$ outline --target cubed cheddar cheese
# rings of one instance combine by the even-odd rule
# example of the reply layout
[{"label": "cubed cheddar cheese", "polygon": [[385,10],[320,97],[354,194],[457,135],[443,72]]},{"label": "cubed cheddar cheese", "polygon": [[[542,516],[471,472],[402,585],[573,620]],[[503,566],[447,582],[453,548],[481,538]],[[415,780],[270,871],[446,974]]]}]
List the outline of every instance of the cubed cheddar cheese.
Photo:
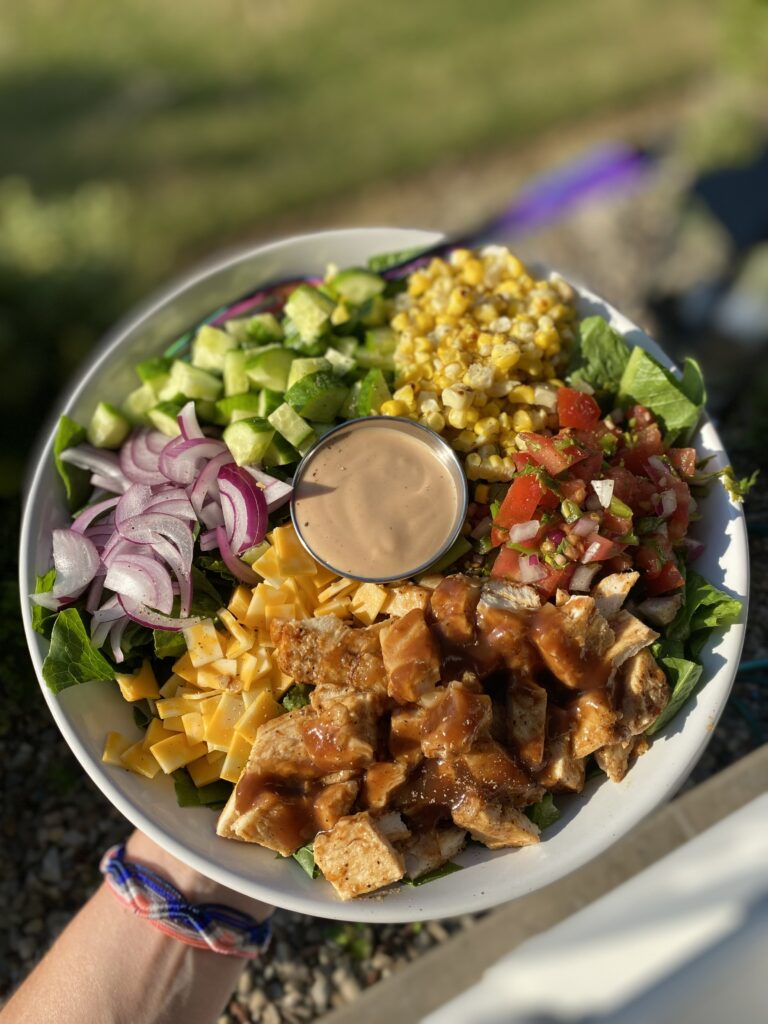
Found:
[{"label": "cubed cheddar cheese", "polygon": [[181,732],[185,731],[181,715],[176,715],[163,720],[163,725],[167,732]]},{"label": "cubed cheddar cheese", "polygon": [[193,711],[185,713],[181,717],[181,721],[186,737],[190,744],[204,743],[205,737],[205,729],[202,714],[197,711]]},{"label": "cubed cheddar cheese", "polygon": [[314,611],[314,617],[320,617],[326,615],[334,615],[339,618],[345,618],[350,615],[351,599],[348,595],[341,597],[337,597],[318,605]]},{"label": "cubed cheddar cheese", "polygon": [[172,730],[167,730],[164,725],[163,721],[158,718],[153,718],[150,722],[143,737],[142,742],[145,750],[148,750],[155,743],[172,735]]},{"label": "cubed cheddar cheese", "polygon": [[184,682],[176,673],[172,673],[166,682],[160,687],[159,692],[161,697],[166,698],[175,696],[179,688]]},{"label": "cubed cheddar cheese", "polygon": [[192,666],[196,668],[207,665],[223,657],[219,636],[211,619],[205,619],[183,630],[184,638],[187,644],[188,652]]},{"label": "cubed cheddar cheese", "polygon": [[235,590],[228,604],[228,610],[235,618],[241,622],[245,621],[249,604],[251,600],[252,594],[251,589],[243,585],[239,585]]},{"label": "cubed cheddar cheese", "polygon": [[205,721],[205,740],[209,746],[226,752],[232,739],[235,727],[244,710],[244,701],[240,695],[225,692],[221,696],[217,707],[212,716]]},{"label": "cubed cheddar cheese", "polygon": [[217,614],[220,621],[231,637],[227,644],[226,651],[226,657],[236,659],[242,654],[250,650],[256,639],[254,631],[241,624],[233,614],[226,609],[220,609]]},{"label": "cubed cheddar cheese", "polygon": [[165,720],[175,716],[182,715],[195,708],[193,702],[185,697],[174,697],[158,701],[156,706],[158,714],[161,720]]},{"label": "cubed cheddar cheese", "polygon": [[150,751],[165,774],[169,774],[202,756],[207,752],[205,742],[191,744],[183,731],[150,746]]},{"label": "cubed cheddar cheese", "polygon": [[274,663],[269,678],[271,693],[276,697],[282,697],[294,683],[294,679],[290,676],[280,670],[281,669]]},{"label": "cubed cheddar cheese", "polygon": [[331,599],[352,593],[358,585],[356,581],[344,578],[340,578],[319,591],[318,596],[318,603],[324,603],[330,601]]},{"label": "cubed cheddar cheese", "polygon": [[243,686],[243,690],[247,691],[260,679],[269,674],[272,667],[272,660],[267,650],[258,646],[254,651],[241,655],[238,661],[238,674]]},{"label": "cubed cheddar cheese", "polygon": [[250,755],[252,744],[241,734],[235,733],[227,751],[225,758],[220,770],[220,777],[226,781],[237,783]]},{"label": "cubed cheddar cheese", "polygon": [[264,691],[259,693],[255,701],[246,708],[235,727],[236,733],[245,738],[251,746],[255,741],[256,733],[261,725],[270,720],[277,717],[285,712],[281,705],[277,703],[269,692]]},{"label": "cubed cheddar cheese", "polygon": [[122,755],[132,745],[134,741],[124,736],[118,732],[108,732],[106,739],[101,759],[103,763],[115,766],[123,767]]},{"label": "cubed cheddar cheese", "polygon": [[126,749],[121,756],[122,766],[135,773],[150,779],[154,778],[160,770],[160,766],[150,750],[144,747],[143,741],[139,741]]},{"label": "cubed cheddar cheese", "polygon": [[252,569],[267,582],[276,587],[279,587],[283,581],[284,577],[278,558],[276,548],[270,547],[262,556],[253,563]]},{"label": "cubed cheddar cheese", "polygon": [[273,620],[288,620],[296,618],[296,605],[292,603],[290,604],[277,604],[268,606],[265,613],[265,621],[268,627]]},{"label": "cubed cheddar cheese", "polygon": [[282,579],[286,580],[298,576],[314,576],[317,571],[317,564],[302,545],[292,525],[288,524],[277,528],[273,532],[273,541],[276,552]]},{"label": "cubed cheddar cheese", "polygon": [[193,665],[188,651],[173,664],[173,672],[186,682],[195,683],[197,678],[197,670]]},{"label": "cubed cheddar cheese", "polygon": [[186,766],[194,784],[199,788],[216,781],[220,778],[220,771],[225,759],[225,755],[221,752],[216,751],[215,755],[206,755],[191,762]]},{"label": "cubed cheddar cheese", "polygon": [[116,673],[115,678],[120,688],[121,694],[126,701],[132,702],[142,699],[148,698],[152,699],[160,697],[160,692],[150,661],[145,659],[141,668],[137,674],[126,674]]},{"label": "cubed cheddar cheese", "polygon": [[387,590],[382,586],[372,583],[365,583],[360,585],[352,597],[351,602],[351,611],[354,617],[365,625],[372,625],[387,600]]}]

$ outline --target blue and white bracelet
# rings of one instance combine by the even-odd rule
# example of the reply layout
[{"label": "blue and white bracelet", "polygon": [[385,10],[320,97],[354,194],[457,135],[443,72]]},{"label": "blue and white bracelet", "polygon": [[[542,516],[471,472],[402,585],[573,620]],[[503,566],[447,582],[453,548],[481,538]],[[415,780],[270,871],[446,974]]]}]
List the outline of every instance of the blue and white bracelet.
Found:
[{"label": "blue and white bracelet", "polygon": [[211,903],[191,904],[177,888],[151,870],[135,863],[125,860],[125,844],[118,844],[107,850],[100,863],[100,869],[108,885],[122,904],[166,934],[196,948],[207,949],[217,953],[249,959],[255,958],[267,948],[272,933],[269,921],[259,922],[248,914],[223,905]]}]

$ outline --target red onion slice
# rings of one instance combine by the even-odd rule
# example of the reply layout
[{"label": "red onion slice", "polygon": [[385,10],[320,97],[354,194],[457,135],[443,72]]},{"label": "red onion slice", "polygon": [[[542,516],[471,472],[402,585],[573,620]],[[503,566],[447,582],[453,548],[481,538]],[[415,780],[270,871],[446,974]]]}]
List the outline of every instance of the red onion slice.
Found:
[{"label": "red onion slice", "polygon": [[193,401],[188,401],[181,409],[177,418],[182,435],[187,440],[195,438],[203,438],[204,434],[199,424],[196,413],[195,405]]},{"label": "red onion slice", "polygon": [[60,455],[61,460],[65,462],[95,474],[102,478],[112,480],[123,490],[128,484],[119,462],[118,456],[114,453],[83,444],[66,449]]},{"label": "red onion slice", "polygon": [[98,474],[93,474],[90,478],[90,484],[96,490],[100,489],[113,494],[120,494],[124,492],[129,485],[129,481],[120,482],[115,478],[102,476]]},{"label": "red onion slice", "polygon": [[169,481],[186,486],[194,482],[202,468],[201,463],[227,451],[226,445],[220,441],[204,438],[194,438],[187,440],[183,435],[170,441],[162,451],[159,461],[160,470]]},{"label": "red onion slice", "polygon": [[73,532],[84,534],[88,527],[101,515],[108,510],[116,506],[120,500],[117,496],[99,502],[84,509],[74,520],[70,528]]},{"label": "red onion slice", "polygon": [[[159,467],[160,453],[168,441],[167,437],[159,432],[147,429],[143,429],[133,433],[123,445],[120,451],[120,464],[126,478],[133,483],[149,485],[166,483],[166,479]],[[159,448],[160,440],[162,438],[162,448]]]},{"label": "red onion slice", "polygon": [[201,509],[198,518],[209,530],[213,530],[218,526],[224,525],[223,513],[220,506],[213,502],[209,502],[205,507]]},{"label": "red onion slice", "polygon": [[541,565],[537,556],[532,555],[530,556],[521,556],[519,563],[519,571],[518,573],[520,581],[524,583],[535,583],[541,580],[547,575],[547,570]]},{"label": "red onion slice", "polygon": [[68,529],[55,529],[52,534],[54,568],[56,572],[55,581],[51,591],[47,593],[31,595],[32,600],[39,605],[55,610],[65,601],[72,600],[78,597],[93,579],[99,567],[99,555],[93,542],[82,534]]},{"label": "red onion slice", "polygon": [[167,538],[180,554],[186,567],[191,567],[194,550],[194,538],[191,530],[187,523],[176,517],[148,511],[116,525],[120,536],[134,543],[156,547],[159,538]]},{"label": "red onion slice", "polygon": [[256,482],[262,486],[269,513],[275,511],[287,502],[292,492],[292,485],[278,479],[254,467],[243,467],[248,474],[253,477]]},{"label": "red onion slice", "polygon": [[214,528],[201,534],[199,540],[201,551],[206,552],[214,550],[218,547],[218,542],[216,534],[216,528]]},{"label": "red onion slice", "polygon": [[647,464],[648,475],[650,479],[663,488],[668,481],[670,470],[660,456],[655,455],[649,457]]},{"label": "red onion slice", "polygon": [[220,553],[225,564],[229,570],[235,577],[243,582],[251,584],[256,584],[261,581],[259,576],[235,555],[229,543],[226,532],[224,527],[219,527],[215,530]]},{"label": "red onion slice", "polygon": [[471,532],[470,536],[474,539],[481,539],[489,535],[491,531],[492,521],[490,517],[486,516],[478,522]]},{"label": "red onion slice", "polygon": [[148,628],[170,631],[180,631],[201,621],[201,617],[177,618],[161,614],[142,604],[120,595],[118,599],[121,606],[130,619]]},{"label": "red onion slice", "polygon": [[227,538],[234,554],[238,555],[263,539],[268,525],[268,513],[266,500],[262,490],[251,476],[241,467],[234,465],[226,465],[219,471],[218,480],[221,506]]},{"label": "red onion slice", "polygon": [[220,468],[235,461],[228,450],[211,459],[199,475],[189,494],[189,498],[195,510],[199,516],[209,492],[213,492],[214,497],[218,499],[219,494],[218,489],[217,478]]},{"label": "red onion slice", "polygon": [[141,555],[120,555],[114,559],[109,567],[104,585],[120,597],[144,605],[168,615],[172,611],[173,599],[172,581],[168,569],[155,558]]},{"label": "red onion slice", "polygon": [[615,484],[613,479],[592,480],[591,484],[601,507],[606,509],[610,506],[613,495]]},{"label": "red onion slice", "polygon": [[121,647],[122,638],[129,621],[127,616],[113,624],[109,632],[110,640],[110,645],[113,659],[117,664],[121,664],[124,660],[124,656]]},{"label": "red onion slice", "polygon": [[667,519],[671,517],[677,508],[677,497],[674,490],[670,489],[661,492],[660,496],[661,508],[661,514],[663,518]]},{"label": "red onion slice", "polygon": [[589,517],[581,517],[572,527],[572,533],[579,537],[586,537],[596,532],[599,528],[599,524],[593,519]]},{"label": "red onion slice", "polygon": [[522,543],[533,538],[539,532],[541,525],[539,521],[534,520],[511,526],[509,530],[509,539],[514,543]]}]

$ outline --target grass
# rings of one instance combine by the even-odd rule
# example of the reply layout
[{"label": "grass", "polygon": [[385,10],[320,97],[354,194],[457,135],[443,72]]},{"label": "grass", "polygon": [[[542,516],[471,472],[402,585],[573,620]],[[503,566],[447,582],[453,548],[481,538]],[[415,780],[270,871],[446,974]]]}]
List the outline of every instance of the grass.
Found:
[{"label": "grass", "polygon": [[131,203],[131,240],[137,264],[150,276],[174,262],[178,252],[241,237],[254,225],[380,179],[409,174],[461,154],[522,142],[555,125],[665,89],[704,69],[712,56],[715,26],[711,5],[694,0],[582,0],[577,4],[556,0],[477,0],[471,6],[457,0],[423,0],[416,4],[366,4],[349,0],[193,1],[159,4],[154,0],[37,0],[28,4],[3,5],[0,22],[0,147],[5,172],[23,175],[41,194],[57,194],[92,180],[120,183]]}]

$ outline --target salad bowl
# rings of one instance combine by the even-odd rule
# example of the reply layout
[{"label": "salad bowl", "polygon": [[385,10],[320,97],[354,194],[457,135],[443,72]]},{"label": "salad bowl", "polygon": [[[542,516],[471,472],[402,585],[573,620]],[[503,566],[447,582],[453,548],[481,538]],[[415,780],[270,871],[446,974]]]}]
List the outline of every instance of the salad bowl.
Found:
[{"label": "salad bowl", "polygon": [[[228,887],[279,907],[322,917],[365,922],[407,922],[477,911],[526,895],[569,874],[616,842],[680,787],[703,752],[727,700],[739,662],[744,635],[749,585],[748,549],[743,511],[721,486],[713,486],[700,505],[701,518],[693,532],[705,546],[696,567],[714,586],[743,601],[740,621],[715,637],[702,651],[702,684],[680,714],[657,734],[650,749],[619,784],[592,778],[581,794],[562,799],[562,816],[547,831],[540,845],[494,852],[472,844],[456,858],[463,869],[422,885],[400,885],[387,892],[345,903],[338,900],[328,882],[307,877],[295,864],[251,844],[224,841],[215,834],[216,817],[207,807],[179,808],[170,777],[147,780],[101,761],[104,736],[110,730],[138,736],[130,709],[115,687],[99,681],[71,687],[54,696],[43,681],[42,666],[48,643],[33,630],[27,595],[34,590],[36,576],[49,568],[51,531],[70,522],[55,471],[52,450],[56,421],[62,413],[84,422],[99,400],[118,404],[133,385],[133,366],[141,360],[157,354],[206,315],[264,283],[302,275],[321,274],[329,262],[343,267],[362,264],[370,255],[430,246],[440,240],[436,234],[408,229],[373,228],[322,232],[237,252],[191,274],[141,308],[111,332],[58,403],[31,468],[23,518],[20,554],[20,583],[25,631],[32,659],[48,708],[77,759],[108,800],[132,823],[181,860]],[[633,345],[643,348],[668,368],[673,365],[658,346],[633,323],[590,291],[574,283],[580,317],[600,314]],[[699,457],[712,457],[707,470],[724,467],[728,460],[713,424],[704,416],[694,441]]]}]

